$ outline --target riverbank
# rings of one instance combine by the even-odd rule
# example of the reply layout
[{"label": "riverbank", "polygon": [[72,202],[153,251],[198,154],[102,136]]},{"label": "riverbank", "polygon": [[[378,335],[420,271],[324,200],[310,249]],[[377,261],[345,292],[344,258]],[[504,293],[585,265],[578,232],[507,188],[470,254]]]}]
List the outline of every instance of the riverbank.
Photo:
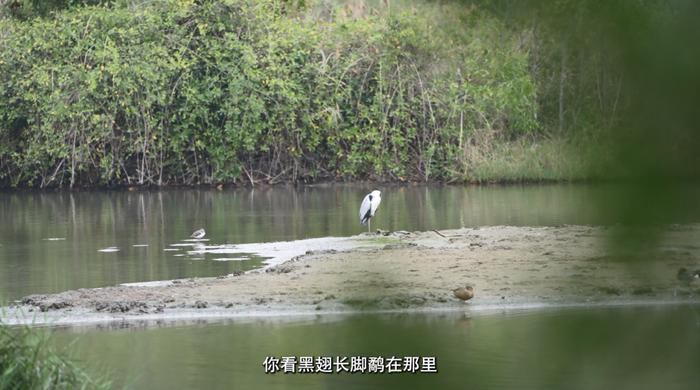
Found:
[{"label": "riverbank", "polygon": [[244,178],[235,178],[228,180],[206,180],[194,182],[171,181],[158,183],[130,181],[103,183],[78,183],[72,186],[59,186],[4,185],[0,180],[0,193],[34,192],[39,191],[53,192],[114,191],[127,191],[197,189],[261,188],[290,185],[297,186],[352,185],[368,183],[399,186],[436,184],[455,185],[508,185],[574,183],[607,183],[611,181],[605,176],[600,162],[595,166],[590,163],[609,151],[584,141],[568,141],[564,139],[543,137],[536,140],[525,140],[496,142],[471,151],[466,155],[460,175],[427,177],[417,176],[372,175],[370,181],[363,177],[332,175],[320,175],[297,178],[287,175],[271,177],[262,172],[252,171]]},{"label": "riverbank", "polygon": [[591,145],[570,143],[562,139],[541,139],[537,142],[529,141],[501,142],[479,151],[472,151],[463,168],[463,175],[456,177],[433,177],[428,179],[420,177],[408,177],[374,176],[371,181],[353,177],[327,176],[308,177],[296,180],[291,177],[269,177],[259,172],[251,172],[251,176],[244,180],[210,181],[192,183],[164,182],[160,184],[150,183],[124,182],[93,184],[80,183],[71,187],[61,186],[4,186],[0,181],[0,193],[21,193],[115,191],[139,192],[144,191],[168,191],[188,189],[208,189],[225,190],[245,188],[268,188],[282,186],[311,187],[318,186],[352,186],[370,184],[369,188],[378,184],[385,186],[465,185],[478,186],[501,185],[522,185],[572,184],[583,183],[606,184],[612,182],[602,174],[600,166],[593,166],[588,163],[595,154]]},{"label": "riverbank", "polygon": [[[679,268],[700,269],[700,246],[687,245],[700,231],[700,226],[690,225],[673,229],[666,234],[664,243],[641,264],[618,260],[605,250],[608,228],[584,226],[526,227],[499,226],[480,228],[419,232],[393,232],[381,248],[362,247],[340,251],[332,250],[312,251],[279,264],[248,273],[225,275],[214,278],[199,278],[68,291],[56,294],[27,296],[18,304],[4,311],[5,323],[32,322],[38,324],[68,324],[142,320],[156,320],[353,312],[361,311],[426,310],[470,310],[567,305],[583,305],[656,302],[700,302],[700,282],[683,283],[675,278]],[[474,286],[476,297],[465,303],[452,297],[452,289],[467,284]]]}]

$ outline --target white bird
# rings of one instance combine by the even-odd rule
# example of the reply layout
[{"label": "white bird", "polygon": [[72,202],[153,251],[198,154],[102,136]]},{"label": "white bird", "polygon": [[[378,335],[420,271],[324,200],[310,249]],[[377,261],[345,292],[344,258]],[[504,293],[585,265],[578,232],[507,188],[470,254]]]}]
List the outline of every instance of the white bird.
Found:
[{"label": "white bird", "polygon": [[202,239],[206,234],[205,230],[202,228],[203,229],[199,229],[193,232],[190,237],[197,239]]},{"label": "white bird", "polygon": [[375,190],[365,196],[361,204],[359,215],[361,224],[368,224],[368,232],[372,231],[371,230],[371,223],[370,221],[374,216],[378,207],[379,207],[381,200],[381,193],[379,190]]}]

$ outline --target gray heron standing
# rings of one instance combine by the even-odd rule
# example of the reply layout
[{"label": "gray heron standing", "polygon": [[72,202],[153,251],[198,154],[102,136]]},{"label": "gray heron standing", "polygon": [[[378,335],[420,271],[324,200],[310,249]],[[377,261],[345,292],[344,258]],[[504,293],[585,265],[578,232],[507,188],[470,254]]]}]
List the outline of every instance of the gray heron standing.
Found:
[{"label": "gray heron standing", "polygon": [[381,192],[378,190],[374,190],[365,196],[362,202],[359,213],[360,220],[361,224],[368,224],[368,232],[372,231],[371,230],[371,223],[370,221],[374,216],[379,205],[381,201]]}]

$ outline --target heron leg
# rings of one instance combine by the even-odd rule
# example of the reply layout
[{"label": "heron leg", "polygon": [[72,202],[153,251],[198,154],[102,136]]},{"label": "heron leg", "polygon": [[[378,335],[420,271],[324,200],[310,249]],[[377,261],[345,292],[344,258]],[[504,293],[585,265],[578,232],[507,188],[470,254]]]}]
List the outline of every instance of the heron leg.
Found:
[{"label": "heron leg", "polygon": [[368,219],[368,233],[372,232],[371,231],[371,219],[372,218]]}]

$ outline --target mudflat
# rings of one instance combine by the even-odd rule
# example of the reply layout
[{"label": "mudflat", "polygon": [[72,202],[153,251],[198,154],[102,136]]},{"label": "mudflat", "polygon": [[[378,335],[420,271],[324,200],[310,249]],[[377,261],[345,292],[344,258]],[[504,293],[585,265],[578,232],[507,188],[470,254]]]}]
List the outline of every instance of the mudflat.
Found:
[{"label": "mudflat", "polygon": [[[684,281],[676,278],[679,268],[700,269],[700,225],[673,226],[663,234],[662,242],[646,252],[630,255],[609,246],[610,227],[566,226],[552,227],[526,227],[498,226],[437,231],[366,234],[360,238],[374,240],[376,245],[332,250],[313,250],[270,267],[242,274],[68,291],[56,294],[28,296],[4,311],[5,322],[66,323],[121,321],[138,319],[203,318],[311,313],[399,310],[473,310],[480,307],[516,307],[520,305],[546,305],[664,302],[700,302],[700,280]],[[464,302],[454,297],[451,290],[466,285],[474,286],[474,299]]]}]

